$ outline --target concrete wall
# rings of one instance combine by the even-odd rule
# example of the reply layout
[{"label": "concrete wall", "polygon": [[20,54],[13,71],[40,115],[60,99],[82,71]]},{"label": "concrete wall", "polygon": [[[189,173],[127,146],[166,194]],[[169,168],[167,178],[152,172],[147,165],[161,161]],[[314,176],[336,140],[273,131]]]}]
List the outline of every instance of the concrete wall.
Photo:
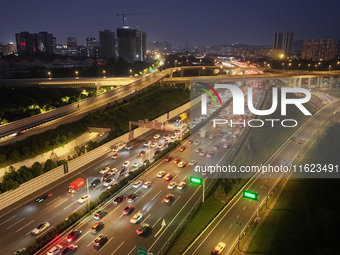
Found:
[{"label": "concrete wall", "polygon": [[[34,192],[47,186],[58,179],[65,176],[63,166],[60,166],[31,180],[21,185],[17,189],[0,194],[0,210],[20,200]],[[123,135],[73,160],[68,163],[69,174],[77,170],[83,166],[87,164],[110,151],[111,146],[121,141],[128,141],[132,137],[130,133],[127,133]],[[189,102],[177,108],[169,113],[169,117],[171,118],[180,114],[199,102],[199,97],[192,102]],[[137,137],[142,135],[150,129],[144,128],[137,128],[132,131],[133,133],[133,137]],[[167,113],[157,118],[157,121],[163,122],[167,120]]]}]

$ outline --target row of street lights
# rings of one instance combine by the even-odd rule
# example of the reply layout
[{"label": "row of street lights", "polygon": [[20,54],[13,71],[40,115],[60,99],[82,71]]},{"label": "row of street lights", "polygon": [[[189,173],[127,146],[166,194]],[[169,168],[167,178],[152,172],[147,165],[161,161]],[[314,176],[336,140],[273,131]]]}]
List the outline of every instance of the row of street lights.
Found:
[{"label": "row of street lights", "polygon": [[[52,77],[52,72],[48,71],[47,74],[49,79],[53,78]],[[103,78],[106,78],[106,70],[101,71],[103,72]],[[132,74],[133,70],[131,68],[129,71],[130,77],[132,77]],[[77,79],[79,75],[79,72],[77,71],[75,71],[75,75]]]}]

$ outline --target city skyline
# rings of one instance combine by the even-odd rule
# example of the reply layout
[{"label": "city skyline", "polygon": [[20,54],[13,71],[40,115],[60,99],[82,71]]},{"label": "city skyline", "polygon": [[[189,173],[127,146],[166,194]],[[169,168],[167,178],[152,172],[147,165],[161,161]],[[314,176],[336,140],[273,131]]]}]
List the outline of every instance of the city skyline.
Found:
[{"label": "city skyline", "polygon": [[140,30],[147,33],[147,41],[168,41],[180,45],[187,43],[191,45],[213,45],[237,43],[259,45],[271,45],[275,32],[294,32],[294,40],[340,38],[340,32],[334,29],[336,22],[338,2],[331,0],[329,4],[320,6],[316,3],[304,1],[286,1],[284,6],[273,6],[272,2],[266,1],[257,4],[256,8],[249,8],[253,5],[249,0],[241,3],[230,3],[219,1],[212,5],[202,1],[190,1],[186,2],[174,1],[170,3],[161,3],[154,1],[143,2],[133,1],[128,4],[117,2],[113,3],[103,0],[99,1],[94,5],[88,1],[77,1],[69,2],[63,1],[53,2],[45,6],[45,2],[38,0],[33,4],[20,0],[15,2],[6,2],[4,8],[15,12],[7,11],[0,16],[0,41],[6,43],[15,40],[15,34],[24,31],[35,33],[45,31],[54,35],[57,39],[57,43],[66,44],[67,37],[76,37],[79,44],[84,45],[86,37],[99,37],[98,32],[107,28],[113,31],[122,26],[122,17],[116,14],[124,12],[138,14],[126,16],[126,24],[134,28],[138,24]]}]

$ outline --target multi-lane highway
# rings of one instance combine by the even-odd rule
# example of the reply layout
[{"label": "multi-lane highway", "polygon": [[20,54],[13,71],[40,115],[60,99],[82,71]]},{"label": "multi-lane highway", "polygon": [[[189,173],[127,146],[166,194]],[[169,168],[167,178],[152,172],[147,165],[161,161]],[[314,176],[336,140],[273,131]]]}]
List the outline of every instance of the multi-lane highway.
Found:
[{"label": "multi-lane highway", "polygon": [[[50,190],[41,191],[41,194],[46,193],[52,194],[49,198],[39,204],[34,201],[35,197],[23,205],[0,218],[1,231],[4,238],[2,238],[0,252],[14,251],[30,244],[39,236],[32,236],[30,231],[43,222],[48,221],[51,225],[44,233],[63,220],[74,211],[85,207],[87,203],[79,204],[78,199],[87,192],[84,189],[74,194],[67,193],[69,183],[78,177],[85,176],[89,178],[89,184],[97,177],[102,177],[98,172],[106,166],[120,168],[124,161],[130,160],[130,169],[137,158],[138,153],[143,150],[148,151],[147,147],[142,146],[146,140],[153,140],[153,136],[158,133],[162,136],[166,133],[163,131],[150,131],[138,141],[134,141],[134,147],[129,150],[123,150],[120,157],[114,160],[110,158],[112,153],[105,155],[91,166],[83,170],[82,175],[76,174],[53,184]],[[132,204],[135,208],[135,212],[141,211],[145,220],[153,227],[148,238],[137,239],[142,240],[143,246],[156,252],[161,248],[171,233],[181,220],[188,212],[193,204],[195,204],[201,195],[200,188],[190,185],[188,181],[189,173],[189,167],[180,168],[173,162],[160,162],[142,177],[143,181],[151,181],[153,185],[148,189],[140,188],[137,192],[141,196]],[[123,204],[117,206],[109,203],[105,209],[109,211],[102,221],[110,221],[103,230],[103,234],[106,230],[121,238],[125,235],[111,230],[118,228],[125,233],[129,228],[131,240],[136,240],[137,235],[135,231],[137,227],[129,222],[130,217],[122,217]],[[188,186],[182,190],[167,191],[167,182],[154,176],[161,170],[173,175],[176,182],[186,181]],[[84,237],[79,240],[79,249],[87,248],[93,237],[88,231],[93,221],[89,219],[84,226],[79,227],[84,229]],[[213,139],[205,138],[199,146],[207,150],[211,145],[219,142],[218,131],[210,126],[211,133],[216,133]],[[187,148],[182,153],[177,150],[172,153],[170,157],[183,159],[187,164],[190,160],[189,145],[184,144]],[[125,246],[129,243],[127,237],[119,243],[119,237],[117,241],[120,249],[124,249],[124,254],[129,252],[135,247]],[[100,186],[90,190],[91,199],[95,199],[106,187]],[[176,196],[170,204],[161,203],[167,193],[172,193]],[[215,158],[227,157],[227,149],[221,148]],[[123,191],[125,195],[135,192],[134,188],[130,187]],[[235,139],[230,135],[228,142],[232,143]],[[166,226],[160,230],[164,218]],[[195,140],[201,139],[198,135],[191,138]],[[210,160],[204,156],[204,161]],[[145,157],[150,156],[147,151]],[[86,245],[80,242],[84,241]],[[136,242],[135,246],[140,243]]]},{"label": "multi-lane highway", "polygon": [[[258,201],[247,199],[242,197],[242,191],[240,191],[233,199],[220,213],[214,220],[195,241],[184,254],[209,254],[219,242],[224,242],[226,246],[222,254],[230,254],[236,246],[240,233],[244,233],[248,225],[255,217],[258,206]],[[299,129],[294,135],[296,139],[289,140],[265,163],[280,166],[283,159],[287,164],[296,163],[295,158],[307,148],[303,148],[315,134],[321,126],[325,125],[329,118],[340,106],[340,100],[325,107]],[[250,190],[258,194],[260,199],[260,203],[264,205],[267,196],[281,179],[290,175],[279,173],[272,173],[263,175],[259,173],[252,178],[244,188],[244,190]],[[304,143],[298,143],[301,139]],[[292,175],[297,177],[302,175]]]}]

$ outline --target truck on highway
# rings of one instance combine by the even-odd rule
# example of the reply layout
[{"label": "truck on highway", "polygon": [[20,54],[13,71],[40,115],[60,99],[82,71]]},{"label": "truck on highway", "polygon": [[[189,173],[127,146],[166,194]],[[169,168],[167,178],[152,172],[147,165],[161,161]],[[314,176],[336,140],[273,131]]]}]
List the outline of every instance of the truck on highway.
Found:
[{"label": "truck on highway", "polygon": [[126,142],[122,142],[124,141],[120,142],[112,146],[112,150],[113,152],[117,152],[125,148],[126,146]]},{"label": "truck on highway", "polygon": [[74,193],[80,189],[85,185],[85,179],[80,177],[70,183],[69,187],[69,191],[70,193]]}]

